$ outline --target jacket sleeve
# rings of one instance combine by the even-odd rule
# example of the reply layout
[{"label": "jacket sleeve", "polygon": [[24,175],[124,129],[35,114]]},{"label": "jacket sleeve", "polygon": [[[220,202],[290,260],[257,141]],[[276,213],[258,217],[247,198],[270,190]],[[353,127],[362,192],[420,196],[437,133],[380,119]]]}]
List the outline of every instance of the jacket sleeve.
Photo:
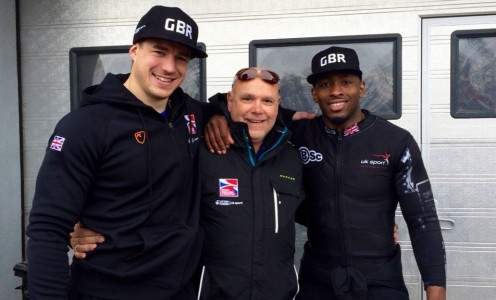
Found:
[{"label": "jacket sleeve", "polygon": [[292,118],[296,111],[279,106],[279,111],[277,112],[281,115],[284,122],[287,126],[291,128],[293,126],[291,126],[293,121]]},{"label": "jacket sleeve", "polygon": [[69,234],[79,218],[96,166],[96,142],[83,128],[89,125],[82,119],[74,119],[66,116],[58,124],[48,143],[45,156],[38,174],[32,208],[27,229],[27,234],[29,238],[27,247],[29,291],[30,299],[67,299],[69,276],[68,253]]},{"label": "jacket sleeve", "polygon": [[420,150],[412,136],[409,136],[407,145],[404,149],[399,162],[399,167],[395,175],[397,193],[399,197],[399,201],[403,215],[407,224],[415,256],[425,287],[432,286],[446,286],[446,265],[444,244],[437,214],[430,182],[422,160]]}]

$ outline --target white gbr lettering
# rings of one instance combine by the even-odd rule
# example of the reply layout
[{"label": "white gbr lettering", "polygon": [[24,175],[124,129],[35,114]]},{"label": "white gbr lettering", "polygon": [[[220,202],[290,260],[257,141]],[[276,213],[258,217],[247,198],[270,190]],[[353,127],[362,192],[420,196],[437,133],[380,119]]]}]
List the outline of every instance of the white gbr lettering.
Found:
[{"label": "white gbr lettering", "polygon": [[344,54],[338,53],[332,53],[328,55],[321,58],[320,63],[321,66],[324,66],[328,64],[335,63],[346,63],[345,56]]},{"label": "white gbr lettering", "polygon": [[182,34],[192,39],[192,27],[183,21],[179,20],[178,19],[176,24],[176,20],[171,18],[167,18],[165,22],[165,29],[169,31],[174,31],[178,33]]}]

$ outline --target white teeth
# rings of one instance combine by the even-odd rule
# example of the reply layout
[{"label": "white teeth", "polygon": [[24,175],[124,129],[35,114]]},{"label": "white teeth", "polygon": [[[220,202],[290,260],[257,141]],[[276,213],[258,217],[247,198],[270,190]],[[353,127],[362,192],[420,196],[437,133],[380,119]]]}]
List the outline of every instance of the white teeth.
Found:
[{"label": "white teeth", "polygon": [[167,78],[162,76],[156,75],[154,76],[159,80],[163,82],[172,82],[173,79]]},{"label": "white teeth", "polygon": [[342,101],[342,102],[329,103],[330,106],[338,106],[343,104],[347,102],[346,101]]},{"label": "white teeth", "polygon": [[264,121],[260,120],[248,120],[249,122],[256,123],[261,123]]}]

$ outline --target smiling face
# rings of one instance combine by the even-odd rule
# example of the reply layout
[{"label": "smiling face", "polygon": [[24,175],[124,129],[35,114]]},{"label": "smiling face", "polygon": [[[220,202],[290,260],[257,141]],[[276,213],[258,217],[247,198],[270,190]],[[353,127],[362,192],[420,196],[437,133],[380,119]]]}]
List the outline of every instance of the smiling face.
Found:
[{"label": "smiling face", "polygon": [[275,124],[277,116],[280,99],[278,88],[278,84],[268,84],[259,77],[255,78],[247,81],[235,80],[231,91],[227,94],[228,104],[228,108],[232,120],[236,122],[243,122],[248,124],[249,134],[256,153],[257,153],[265,137]]},{"label": "smiling face", "polygon": [[319,104],[323,117],[325,123],[328,127],[340,130],[348,128],[362,119],[360,104],[360,98],[364,96],[365,92],[365,82],[361,80],[357,75],[349,73],[329,73],[321,76],[317,79],[312,90],[312,96],[315,102]]},{"label": "smiling face", "polygon": [[190,50],[182,45],[164,40],[147,39],[135,44],[130,48],[129,52],[133,62],[130,76],[124,84],[136,97],[144,103],[151,106],[160,112],[164,111],[169,97],[182,83],[185,78],[191,54]]}]

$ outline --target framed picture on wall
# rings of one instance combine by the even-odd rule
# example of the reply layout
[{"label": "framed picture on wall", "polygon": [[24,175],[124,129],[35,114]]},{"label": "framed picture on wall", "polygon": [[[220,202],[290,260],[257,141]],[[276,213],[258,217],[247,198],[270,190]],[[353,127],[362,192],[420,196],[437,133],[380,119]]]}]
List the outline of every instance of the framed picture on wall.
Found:
[{"label": "framed picture on wall", "polygon": [[299,111],[308,111],[320,114],[320,110],[311,98],[311,86],[306,80],[307,76],[311,74],[311,61],[313,56],[320,51],[332,46],[337,46],[351,48],[357,52],[366,87],[365,97],[361,99],[361,106],[386,119],[398,119],[401,115],[401,37],[399,34],[326,37],[266,40],[256,40],[251,42],[249,46],[249,66],[259,66],[273,70],[281,76],[281,90],[282,106]]},{"label": "framed picture on wall", "polygon": [[455,118],[492,118],[496,117],[496,29],[482,29],[480,30],[466,30],[454,31],[451,36],[451,116]]},{"label": "framed picture on wall", "polygon": [[[128,53],[130,45],[124,45],[122,46],[84,47],[72,48],[69,53],[70,59],[70,83],[71,109],[75,109],[79,106],[81,99],[81,92],[87,87],[100,83],[108,72],[116,74],[123,73],[129,73],[131,66],[131,59]],[[190,61],[186,78],[181,86],[186,93],[198,100],[205,101],[206,81],[206,60],[203,58],[195,58]],[[205,50],[205,44],[198,42],[198,47]]]}]

